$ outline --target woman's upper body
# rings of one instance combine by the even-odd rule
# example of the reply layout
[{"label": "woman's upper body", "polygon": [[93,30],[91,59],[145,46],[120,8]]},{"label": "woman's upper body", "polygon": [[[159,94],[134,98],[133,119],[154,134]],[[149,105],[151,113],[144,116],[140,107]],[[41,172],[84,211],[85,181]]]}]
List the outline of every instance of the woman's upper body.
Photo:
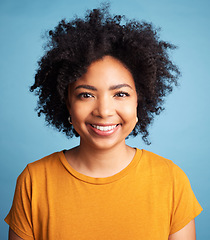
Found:
[{"label": "woman's upper body", "polygon": [[179,73],[175,65],[170,61],[167,50],[175,47],[167,42],[160,41],[156,31],[151,24],[127,21],[125,25],[121,24],[122,17],[118,16],[111,18],[106,8],[94,10],[87,15],[84,20],[78,18],[68,23],[61,21],[54,31],[49,32],[51,38],[48,51],[39,63],[34,85],[30,88],[39,96],[38,108],[39,114],[45,114],[47,122],[70,136],[75,135],[80,137],[80,146],[66,151],[54,154],[39,161],[28,165],[18,179],[15,195],[12,208],[6,220],[10,226],[10,239],[20,239],[13,231],[24,239],[120,239],[168,239],[172,240],[187,239],[191,240],[195,239],[194,219],[202,210],[193,193],[186,175],[172,162],[149,152],[135,149],[126,145],[125,140],[129,134],[135,135],[139,133],[143,134],[143,139],[148,143],[148,128],[155,115],[161,112],[165,96],[171,91]]},{"label": "woman's upper body", "polygon": [[18,235],[27,240],[34,239],[67,239],[102,239],[139,239],[168,240],[169,236],[179,231],[195,218],[202,210],[191,189],[189,181],[183,171],[172,162],[148,151],[136,149],[135,155],[131,162],[123,170],[109,177],[91,177],[83,174],[75,170],[69,163],[63,152],[58,152],[44,158],[28,165],[18,179],[13,206],[6,220],[9,225]]}]

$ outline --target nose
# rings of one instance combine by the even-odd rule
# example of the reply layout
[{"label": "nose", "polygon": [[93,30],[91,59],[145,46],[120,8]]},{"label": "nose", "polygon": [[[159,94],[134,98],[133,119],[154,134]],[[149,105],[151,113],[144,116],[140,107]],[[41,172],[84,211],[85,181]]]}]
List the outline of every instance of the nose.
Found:
[{"label": "nose", "polygon": [[92,112],[94,116],[96,116],[100,118],[106,118],[112,116],[113,116],[114,112],[114,104],[110,97],[102,97],[104,98],[97,99],[96,103],[95,104],[93,112]]}]

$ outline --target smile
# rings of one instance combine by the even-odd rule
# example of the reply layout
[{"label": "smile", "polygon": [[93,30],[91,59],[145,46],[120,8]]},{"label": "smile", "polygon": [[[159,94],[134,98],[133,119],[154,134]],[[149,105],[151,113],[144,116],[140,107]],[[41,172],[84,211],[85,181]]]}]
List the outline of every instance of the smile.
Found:
[{"label": "smile", "polygon": [[109,126],[105,126],[93,125],[91,124],[92,127],[97,129],[101,131],[105,131],[104,132],[112,130],[118,126],[118,124]]}]

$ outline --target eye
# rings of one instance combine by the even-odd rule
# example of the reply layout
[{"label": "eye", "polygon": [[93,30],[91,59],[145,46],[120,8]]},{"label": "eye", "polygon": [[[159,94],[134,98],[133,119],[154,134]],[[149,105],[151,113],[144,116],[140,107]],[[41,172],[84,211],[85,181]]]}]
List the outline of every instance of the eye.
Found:
[{"label": "eye", "polygon": [[84,93],[80,93],[78,96],[78,98],[81,98],[79,99],[84,98],[90,98],[94,96],[92,94],[87,92],[82,92]]},{"label": "eye", "polygon": [[130,95],[129,93],[120,91],[120,92],[117,93],[113,96],[117,97],[121,97],[120,98],[131,96]]}]

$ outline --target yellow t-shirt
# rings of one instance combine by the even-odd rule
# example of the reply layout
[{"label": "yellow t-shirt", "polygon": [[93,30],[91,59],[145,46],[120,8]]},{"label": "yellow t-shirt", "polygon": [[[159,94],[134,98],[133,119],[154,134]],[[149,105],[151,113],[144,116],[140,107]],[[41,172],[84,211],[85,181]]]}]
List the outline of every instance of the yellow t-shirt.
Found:
[{"label": "yellow t-shirt", "polygon": [[110,177],[104,178],[92,178],[79,173],[72,168],[68,163],[63,152],[58,152],[44,158],[28,165],[18,178],[13,204],[9,214],[5,220],[16,233],[22,238],[28,240],[34,239],[41,240],[94,240],[98,239],[103,240],[126,240],[130,239],[135,240],[168,240],[168,236],[174,233],[182,228],[199,214],[202,210],[193,193],[188,179],[182,170],[171,161],[145,150],[141,150],[137,149],[136,153],[131,163],[124,169],[120,172]]}]

